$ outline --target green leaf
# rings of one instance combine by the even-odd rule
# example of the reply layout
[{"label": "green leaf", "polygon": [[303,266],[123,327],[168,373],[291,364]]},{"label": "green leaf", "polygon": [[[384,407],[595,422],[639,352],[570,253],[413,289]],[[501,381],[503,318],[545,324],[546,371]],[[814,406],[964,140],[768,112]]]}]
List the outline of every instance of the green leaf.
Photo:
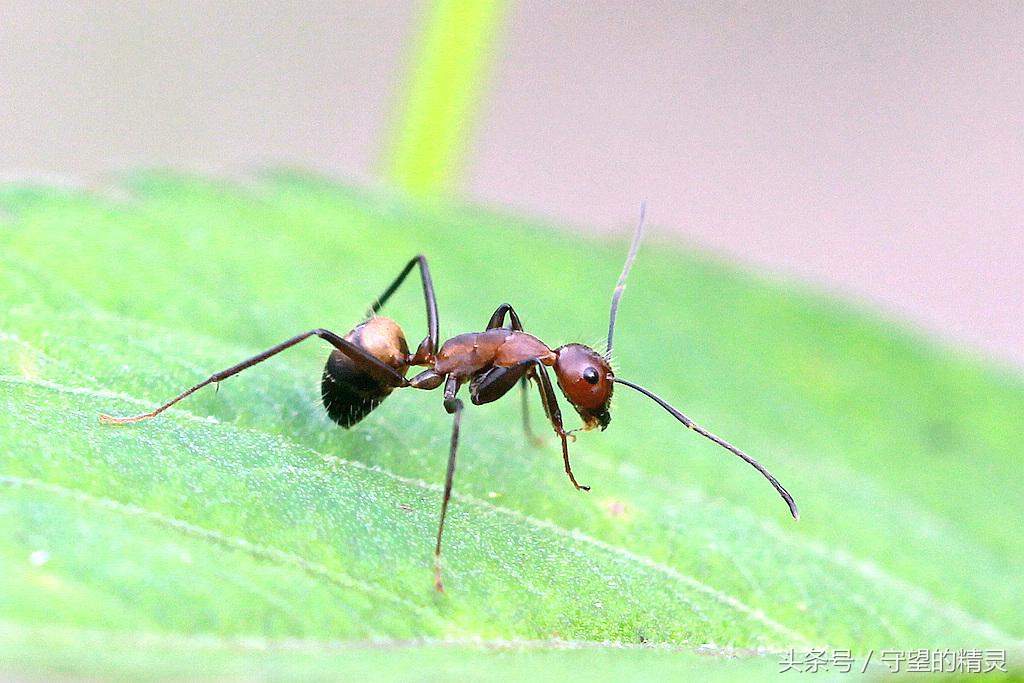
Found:
[{"label": "green leaf", "polygon": [[[641,395],[619,390],[608,431],[582,434],[572,448],[576,475],[594,490],[576,493],[565,477],[555,439],[531,448],[523,437],[517,397],[466,410],[445,550],[446,594],[432,590],[432,552],[451,425],[437,392],[398,391],[352,431],[331,424],[319,404],[318,379],[328,350],[316,339],[186,400],[155,420],[124,426],[101,425],[98,413],[127,414],[149,409],[206,376],[297,333],[320,325],[344,334],[413,253],[428,254],[438,292],[443,337],[480,329],[499,302],[512,301],[529,331],[551,344],[600,340],[626,242],[606,243],[479,211],[357,193],[306,177],[278,174],[246,186],[146,173],[111,195],[20,186],[0,190],[0,476],[0,567],[0,671],[156,678],[266,675],[307,679],[340,675],[400,679],[416,671],[527,678],[583,669],[610,680],[641,668],[661,676],[744,677],[778,671],[777,650],[813,646],[848,649],[863,657],[869,649],[1019,647],[1024,621],[1020,446],[1024,386],[1018,377],[953,353],[837,302],[755,278],[652,238],[641,252],[620,312],[616,351],[619,375],[647,385],[701,423],[758,457],[798,498],[803,519],[795,524],[770,486],[746,464],[677,424]],[[414,345],[425,334],[421,298],[413,283],[387,305]]]}]

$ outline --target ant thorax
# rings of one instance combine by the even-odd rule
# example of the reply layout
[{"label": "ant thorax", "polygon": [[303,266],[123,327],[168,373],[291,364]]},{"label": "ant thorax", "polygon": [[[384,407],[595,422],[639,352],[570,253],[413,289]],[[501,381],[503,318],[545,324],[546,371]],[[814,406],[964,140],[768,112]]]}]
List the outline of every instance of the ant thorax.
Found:
[{"label": "ant thorax", "polygon": [[522,361],[538,359],[545,365],[553,365],[556,359],[555,353],[544,343],[528,333],[501,328],[481,332],[461,334],[446,341],[436,355],[434,367],[436,373],[466,378],[490,366],[510,367]]}]

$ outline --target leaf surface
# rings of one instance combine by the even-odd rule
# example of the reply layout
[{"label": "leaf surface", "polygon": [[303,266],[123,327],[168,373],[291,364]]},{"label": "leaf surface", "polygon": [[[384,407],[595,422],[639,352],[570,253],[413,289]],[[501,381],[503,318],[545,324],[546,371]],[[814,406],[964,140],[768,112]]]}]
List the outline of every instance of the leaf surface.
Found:
[{"label": "leaf surface", "polygon": [[[386,656],[361,644],[376,638],[397,671],[427,663],[481,673],[510,660],[509,674],[572,669],[586,653],[608,663],[607,676],[645,662],[652,672],[732,676],[778,670],[775,655],[735,661],[696,653],[753,653],[814,646],[851,649],[1016,646],[1023,631],[1020,444],[1024,389],[1019,378],[940,348],[849,307],[707,261],[655,237],[642,249],[621,309],[615,359],[619,375],[649,386],[701,423],[758,457],[798,498],[803,520],[794,524],[768,484],[742,462],[681,427],[644,398],[619,387],[608,431],[582,434],[573,447],[574,471],[594,491],[578,494],[565,479],[555,438],[535,449],[523,437],[517,397],[467,410],[445,549],[446,595],[431,590],[432,552],[450,425],[437,393],[398,391],[354,430],[341,430],[323,415],[317,385],[327,350],[315,339],[185,401],[156,420],[119,427],[98,424],[98,413],[141,413],[217,370],[318,325],[345,333],[413,253],[428,254],[438,292],[443,337],[481,328],[498,303],[512,301],[529,331],[551,344],[599,341],[626,244],[595,241],[504,216],[356,193],[312,179],[279,174],[244,187],[166,174],[143,174],[116,197],[47,188],[9,187],[0,194],[0,512],[7,533],[0,537],[0,617],[9,636],[0,652],[17,670],[39,671],[46,644],[62,649],[65,673],[183,675],[174,653],[191,652],[197,670],[225,676],[258,659],[270,671],[302,661],[310,677],[327,675],[343,659],[357,672]],[[402,324],[413,347],[425,333],[419,285],[411,280],[384,312]],[[627,649],[566,649],[567,640],[588,648],[609,641]],[[264,647],[254,660],[242,642]]]}]

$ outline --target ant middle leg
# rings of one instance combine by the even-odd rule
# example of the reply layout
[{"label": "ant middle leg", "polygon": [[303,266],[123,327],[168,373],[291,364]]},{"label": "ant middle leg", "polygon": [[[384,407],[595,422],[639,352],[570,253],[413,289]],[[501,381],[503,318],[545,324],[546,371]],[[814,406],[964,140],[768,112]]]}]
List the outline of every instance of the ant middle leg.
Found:
[{"label": "ant middle leg", "polygon": [[[529,442],[535,446],[543,445],[543,439],[532,431],[529,413],[529,383],[532,373],[528,372],[520,379],[523,424],[524,432]],[[511,329],[517,331],[524,331],[521,321],[511,304],[503,303],[493,313],[485,330],[500,328],[505,325],[505,316],[509,316]]]},{"label": "ant middle leg", "polygon": [[361,347],[326,329],[318,328],[293,337],[237,364],[214,374],[150,412],[128,417],[116,417],[104,414],[99,415],[102,423],[119,424],[135,422],[155,417],[191,394],[210,384],[216,384],[268,359],[277,354],[313,336],[318,336],[331,344],[339,351],[351,359],[360,369],[384,382],[397,387],[408,385],[405,377],[395,369],[380,360]]}]

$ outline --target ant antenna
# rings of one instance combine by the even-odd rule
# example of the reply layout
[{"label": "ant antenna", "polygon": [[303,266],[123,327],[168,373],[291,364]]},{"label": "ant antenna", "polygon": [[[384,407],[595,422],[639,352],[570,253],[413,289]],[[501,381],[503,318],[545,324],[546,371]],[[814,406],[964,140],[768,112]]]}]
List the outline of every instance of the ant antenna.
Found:
[{"label": "ant antenna", "polygon": [[799,511],[793,498],[781,483],[756,460],[718,436],[702,428],[657,395],[641,386],[613,376],[612,381],[625,385],[651,398],[685,426],[690,429],[702,435],[738,456],[757,470],[770,482],[786,503],[794,519],[799,520]]},{"label": "ant antenna", "polygon": [[625,287],[625,283],[631,269],[642,238],[645,223],[646,203],[642,201],[639,222],[633,236],[631,246],[617,284],[614,290],[611,302],[609,326],[605,357],[609,360],[612,356],[613,340],[618,305]]}]

